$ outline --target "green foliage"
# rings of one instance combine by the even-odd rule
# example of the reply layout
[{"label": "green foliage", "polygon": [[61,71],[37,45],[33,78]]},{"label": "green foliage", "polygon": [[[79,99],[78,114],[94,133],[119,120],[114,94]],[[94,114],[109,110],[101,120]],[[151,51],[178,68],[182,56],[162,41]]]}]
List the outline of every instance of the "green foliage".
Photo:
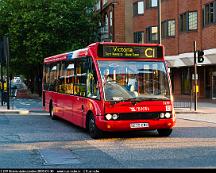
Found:
[{"label": "green foliage", "polygon": [[0,0],[0,36],[6,35],[9,37],[10,45],[10,56],[11,58],[10,63],[13,70],[26,76],[30,75],[41,74],[42,64],[44,58],[53,55],[69,51],[86,46],[90,43],[95,41],[95,32],[98,21],[96,16],[93,11],[93,7],[95,3],[95,0]]}]

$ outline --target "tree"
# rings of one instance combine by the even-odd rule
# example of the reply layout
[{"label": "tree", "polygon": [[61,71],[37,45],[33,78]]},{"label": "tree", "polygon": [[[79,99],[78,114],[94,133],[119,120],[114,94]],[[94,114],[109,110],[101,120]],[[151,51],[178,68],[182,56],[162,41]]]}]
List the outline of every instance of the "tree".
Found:
[{"label": "tree", "polygon": [[33,81],[35,77],[42,77],[42,63],[44,58],[53,55],[87,46],[90,43],[96,41],[94,36],[98,22],[97,17],[94,13],[93,8],[96,0],[0,0],[0,36],[6,35],[9,37],[10,45],[10,58],[11,56],[10,64],[11,70],[16,74],[22,74]]}]

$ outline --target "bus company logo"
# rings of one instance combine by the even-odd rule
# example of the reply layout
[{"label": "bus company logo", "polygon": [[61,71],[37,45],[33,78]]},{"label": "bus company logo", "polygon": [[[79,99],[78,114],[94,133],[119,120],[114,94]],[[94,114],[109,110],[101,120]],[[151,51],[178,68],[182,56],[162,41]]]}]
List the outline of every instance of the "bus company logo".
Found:
[{"label": "bus company logo", "polygon": [[138,112],[145,111],[149,111],[150,110],[149,107],[129,107],[132,112]]}]

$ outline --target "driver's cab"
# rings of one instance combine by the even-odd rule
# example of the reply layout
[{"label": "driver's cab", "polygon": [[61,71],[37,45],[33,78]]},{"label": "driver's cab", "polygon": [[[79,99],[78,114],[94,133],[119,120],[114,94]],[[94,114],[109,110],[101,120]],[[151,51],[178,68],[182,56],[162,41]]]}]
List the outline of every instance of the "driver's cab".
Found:
[{"label": "driver's cab", "polygon": [[138,96],[138,92],[135,90],[138,88],[137,85],[137,81],[135,76],[134,76],[130,78],[125,74],[121,72],[118,71],[120,70],[112,67],[113,68],[108,67],[110,68],[105,68],[103,71],[103,75],[102,79],[103,83],[105,96],[106,100],[122,100],[130,98],[137,97]]}]

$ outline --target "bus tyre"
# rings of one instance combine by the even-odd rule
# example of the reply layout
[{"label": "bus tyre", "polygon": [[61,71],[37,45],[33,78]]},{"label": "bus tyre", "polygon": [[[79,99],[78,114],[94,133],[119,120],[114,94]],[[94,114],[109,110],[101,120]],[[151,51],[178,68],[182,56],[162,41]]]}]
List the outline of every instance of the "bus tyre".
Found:
[{"label": "bus tyre", "polygon": [[98,139],[98,138],[102,137],[102,133],[96,126],[95,120],[93,115],[91,114],[89,118],[89,120],[88,124],[89,122],[88,126],[89,130],[88,128],[90,136],[94,139]]},{"label": "bus tyre", "polygon": [[163,137],[167,137],[168,136],[172,133],[172,129],[157,129],[157,130],[159,134],[159,136]]},{"label": "bus tyre", "polygon": [[49,110],[50,116],[54,121],[56,118],[55,114],[54,116],[53,106],[51,102],[50,104],[50,109]]}]

